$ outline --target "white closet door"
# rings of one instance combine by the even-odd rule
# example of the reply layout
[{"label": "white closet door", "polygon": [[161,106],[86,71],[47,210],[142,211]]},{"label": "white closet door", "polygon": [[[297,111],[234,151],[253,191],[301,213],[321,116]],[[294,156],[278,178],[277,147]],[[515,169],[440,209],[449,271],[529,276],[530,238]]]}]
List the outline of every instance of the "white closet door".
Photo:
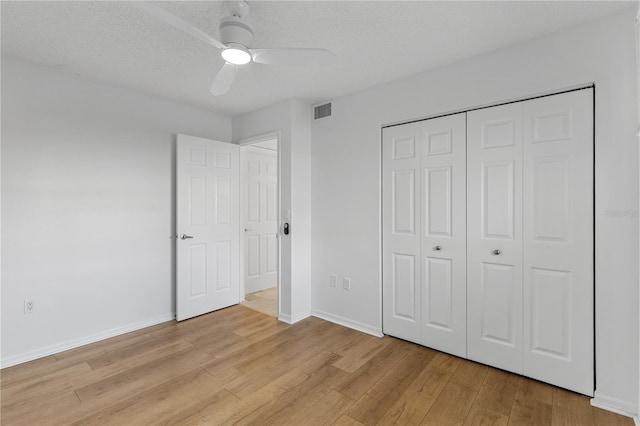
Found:
[{"label": "white closet door", "polygon": [[466,114],[460,114],[427,120],[421,122],[421,214],[422,236],[421,240],[422,340],[423,345],[462,357],[466,357],[466,184]]},{"label": "white closet door", "polygon": [[421,341],[421,330],[420,303],[421,297],[420,280],[421,238],[420,208],[421,202],[418,188],[420,176],[420,122],[383,129],[383,329],[385,333],[417,343]]},{"label": "white closet door", "polygon": [[593,197],[593,127],[592,90],[582,90],[524,102],[524,337],[525,341],[524,374],[531,377],[588,395],[593,395],[593,284],[594,280]]},{"label": "white closet door", "polygon": [[523,103],[516,103],[469,112],[467,116],[468,129],[467,162],[467,214],[468,226],[467,277],[467,320],[468,358],[506,370],[521,373],[523,365],[522,292],[522,126]]}]

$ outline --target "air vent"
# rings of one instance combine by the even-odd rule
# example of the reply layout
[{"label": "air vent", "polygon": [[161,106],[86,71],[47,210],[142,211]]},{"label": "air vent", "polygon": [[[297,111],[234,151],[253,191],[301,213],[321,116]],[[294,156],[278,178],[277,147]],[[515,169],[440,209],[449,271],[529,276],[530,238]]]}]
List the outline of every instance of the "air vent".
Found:
[{"label": "air vent", "polygon": [[330,116],[331,116],[331,103],[328,103],[320,105],[314,107],[314,118],[315,120]]}]

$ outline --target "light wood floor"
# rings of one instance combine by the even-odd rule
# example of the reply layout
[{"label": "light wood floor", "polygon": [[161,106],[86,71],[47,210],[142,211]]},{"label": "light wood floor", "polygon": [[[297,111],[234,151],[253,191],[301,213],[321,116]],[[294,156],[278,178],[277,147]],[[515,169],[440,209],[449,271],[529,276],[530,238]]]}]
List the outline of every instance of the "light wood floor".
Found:
[{"label": "light wood floor", "polygon": [[264,313],[273,317],[277,317],[277,286],[259,291],[251,293],[245,295],[245,302],[241,303],[244,306],[258,311]]},{"label": "light wood floor", "polygon": [[46,425],[51,424],[112,425],[219,425],[242,424],[273,425],[335,424],[339,425],[408,424],[428,424],[633,425],[633,420],[589,406],[589,398],[554,387],[390,337],[380,339],[311,317],[294,325],[284,324],[271,317],[241,306],[236,306],[180,323],[170,322],[6,369],[1,371],[2,425]]}]

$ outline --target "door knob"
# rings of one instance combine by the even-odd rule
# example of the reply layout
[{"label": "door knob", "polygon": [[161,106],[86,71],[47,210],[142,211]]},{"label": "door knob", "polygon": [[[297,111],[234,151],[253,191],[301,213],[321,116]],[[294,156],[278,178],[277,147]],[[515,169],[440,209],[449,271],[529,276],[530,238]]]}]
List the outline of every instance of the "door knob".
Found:
[{"label": "door knob", "polygon": [[246,232],[249,232],[253,230],[249,228],[244,228],[245,233]]},{"label": "door knob", "polygon": [[435,246],[434,249],[435,251],[439,251],[442,250],[442,247],[439,245]]},{"label": "door knob", "polygon": [[179,237],[182,240],[191,239],[195,237],[184,234],[180,234]]},{"label": "door knob", "polygon": [[498,249],[496,249],[492,251],[492,255],[500,255],[501,253],[502,252]]}]

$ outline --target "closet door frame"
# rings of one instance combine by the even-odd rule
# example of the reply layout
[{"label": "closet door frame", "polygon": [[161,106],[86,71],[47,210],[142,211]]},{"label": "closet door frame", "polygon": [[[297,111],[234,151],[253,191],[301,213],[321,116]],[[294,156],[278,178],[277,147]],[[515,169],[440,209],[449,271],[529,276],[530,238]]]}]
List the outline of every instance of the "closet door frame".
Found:
[{"label": "closet door frame", "polygon": [[[591,176],[590,174],[591,194],[592,198],[590,215],[593,226],[588,236],[591,241],[589,261],[591,266],[587,265],[591,276],[591,290],[586,302],[582,304],[590,305],[586,308],[590,314],[589,325],[584,328],[591,334],[586,363],[591,366],[590,371],[586,372],[587,377],[580,389],[556,383],[555,384],[584,394],[593,396],[595,388],[595,326],[596,322],[595,313],[595,263],[596,265],[595,252],[596,247],[595,236],[596,217],[595,214],[595,165],[592,157],[590,168]],[[559,95],[575,92],[590,92],[591,96],[595,96],[595,86],[592,84],[577,86],[560,91],[550,92],[536,96],[525,97],[508,102],[497,103],[493,105],[488,105],[476,108],[469,108],[456,113],[465,113],[512,104]],[[515,371],[520,370],[520,374],[525,374],[543,381],[553,383],[553,377],[550,379],[543,377],[536,376],[530,370],[531,361],[524,352],[531,349],[531,338],[532,330],[528,329],[522,333],[520,349],[523,353],[523,361],[520,366],[516,366]],[[385,287],[386,268],[384,264],[384,252],[386,244],[386,239],[383,231],[382,235],[381,254],[381,288],[383,295],[382,304],[386,304]],[[531,328],[531,318],[532,313],[530,311],[524,312],[526,307],[522,306],[522,328],[527,327]],[[383,228],[385,219],[384,204],[384,175],[381,185],[381,199],[383,202],[380,227]],[[526,271],[523,269],[522,274],[525,280],[522,287],[524,292],[531,292],[531,285],[525,281],[529,278],[525,277]],[[592,102],[588,107],[591,119],[593,124],[595,118],[595,109]],[[590,141],[593,150],[595,150],[595,134],[592,127]],[[382,127],[382,134],[384,134],[385,129],[403,124],[403,123],[390,124]],[[530,166],[525,165],[526,159],[522,163],[523,173],[527,173]],[[521,220],[527,220],[527,211],[522,211],[521,216]],[[381,314],[384,326],[385,318],[385,311],[383,307]],[[532,265],[526,265],[523,259],[522,268],[530,267]],[[382,172],[384,172],[384,159],[381,163]],[[386,327],[383,326],[383,333],[388,334]],[[532,296],[523,294],[522,299]],[[523,197],[526,196],[525,191],[523,186]],[[529,315],[529,319],[525,320],[525,315]],[[526,232],[523,238],[527,238]],[[580,352],[585,353],[584,348]],[[426,118],[423,120],[428,120],[432,118]],[[466,318],[469,324],[470,319]],[[381,145],[381,152],[383,148]]]}]

